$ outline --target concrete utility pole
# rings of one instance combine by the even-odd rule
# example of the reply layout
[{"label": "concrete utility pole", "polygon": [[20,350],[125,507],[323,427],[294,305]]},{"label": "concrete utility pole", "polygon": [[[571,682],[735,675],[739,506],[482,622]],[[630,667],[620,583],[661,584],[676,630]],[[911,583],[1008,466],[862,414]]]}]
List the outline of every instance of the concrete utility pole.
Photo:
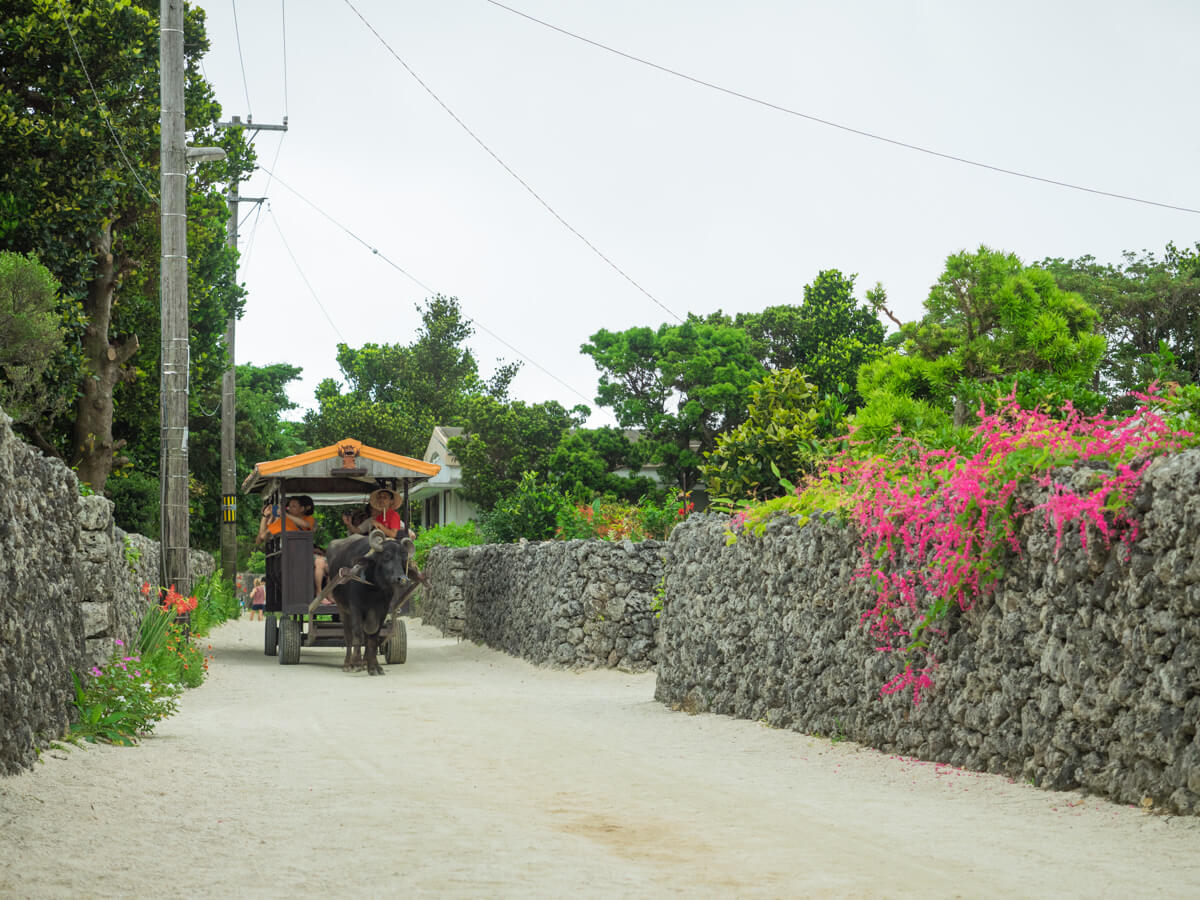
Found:
[{"label": "concrete utility pole", "polygon": [[[222,516],[220,528],[221,566],[224,576],[232,582],[236,582],[237,570],[236,517],[237,511],[237,480],[235,450],[235,423],[236,419],[235,386],[235,344],[236,316],[231,314],[227,320],[225,339],[229,361],[222,377],[221,412],[221,470]],[[227,246],[237,252],[239,201],[261,202],[267,198],[240,198],[237,180],[230,182],[227,195],[229,218],[227,225]],[[218,122],[217,128],[242,128],[252,130],[287,130],[287,117],[281,125],[255,125],[249,116],[244,124],[237,115],[229,122]]]},{"label": "concrete utility pole", "polygon": [[160,538],[162,587],[174,586],[183,594],[191,590],[188,566],[189,531],[188,510],[188,385],[189,363],[187,287],[186,163],[184,93],[183,0],[160,0],[160,65],[161,113],[160,127],[161,291],[161,442],[160,450],[161,508]]},{"label": "concrete utility pole", "polygon": [[226,152],[222,148],[187,147],[184,105],[185,58],[183,34],[184,11],[183,0],[160,0],[160,211],[161,262],[160,267],[161,366],[160,409],[160,571],[162,588],[174,586],[180,593],[188,594],[191,588],[188,558],[190,540],[188,500],[188,408],[190,360],[187,279],[186,181],[188,161],[223,159]]}]

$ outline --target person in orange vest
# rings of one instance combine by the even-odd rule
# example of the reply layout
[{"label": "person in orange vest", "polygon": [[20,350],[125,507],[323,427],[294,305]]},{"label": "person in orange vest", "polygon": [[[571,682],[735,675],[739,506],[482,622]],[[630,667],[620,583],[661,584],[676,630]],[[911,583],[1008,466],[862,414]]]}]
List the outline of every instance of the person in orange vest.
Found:
[{"label": "person in orange vest", "polygon": [[[288,497],[285,511],[286,517],[286,531],[312,531],[315,524],[312,501],[302,496]],[[277,515],[276,508],[268,504],[264,506],[258,533],[255,540],[255,544],[261,544],[270,536],[280,534],[284,527],[284,519]]]}]

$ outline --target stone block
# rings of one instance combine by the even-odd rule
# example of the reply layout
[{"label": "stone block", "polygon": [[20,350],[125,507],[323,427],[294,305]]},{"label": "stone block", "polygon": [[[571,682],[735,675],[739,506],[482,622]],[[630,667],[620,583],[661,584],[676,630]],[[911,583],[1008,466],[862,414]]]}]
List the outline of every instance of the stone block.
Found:
[{"label": "stone block", "polygon": [[83,632],[85,637],[90,638],[108,635],[111,623],[111,608],[109,602],[82,602],[80,606],[83,616]]}]

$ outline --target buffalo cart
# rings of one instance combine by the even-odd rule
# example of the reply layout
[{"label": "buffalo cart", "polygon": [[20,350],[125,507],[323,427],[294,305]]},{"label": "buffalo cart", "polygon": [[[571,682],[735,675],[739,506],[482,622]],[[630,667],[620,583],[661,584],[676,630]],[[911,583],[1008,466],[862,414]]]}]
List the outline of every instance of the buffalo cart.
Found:
[{"label": "buffalo cart", "polygon": [[[409,523],[409,488],[438,474],[439,465],[372,448],[350,438],[336,444],[277,460],[257,464],[242,484],[242,490],[284,510],[289,497],[308,496],[316,506],[343,506],[366,503],[367,497],[378,488],[389,488],[402,502],[401,517]],[[302,646],[345,646],[343,626],[335,603],[323,604],[310,613],[314,598],[314,534],[310,531],[284,530],[268,539],[265,548],[266,559],[264,653],[276,657],[281,665],[298,664]],[[383,648],[387,663],[404,663],[407,655],[407,631],[400,617],[412,601],[408,601],[393,614],[389,635]]]}]

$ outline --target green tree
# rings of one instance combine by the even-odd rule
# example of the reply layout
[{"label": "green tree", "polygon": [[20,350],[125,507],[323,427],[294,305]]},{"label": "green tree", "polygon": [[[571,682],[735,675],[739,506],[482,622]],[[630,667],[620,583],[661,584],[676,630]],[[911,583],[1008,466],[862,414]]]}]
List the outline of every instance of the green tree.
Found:
[{"label": "green tree", "polygon": [[794,481],[798,475],[811,470],[823,453],[819,438],[833,430],[823,420],[820,395],[816,387],[808,383],[797,368],[768,372],[762,383],[752,386],[748,419],[717,439],[717,445],[701,468],[710,496],[736,500],[751,497],[766,499],[784,494],[782,479]]},{"label": "green tree", "polygon": [[[800,306],[783,305],[769,307],[761,312],[739,314],[732,323],[744,329],[760,347],[759,359],[769,369],[799,369],[807,380],[822,394],[836,394],[841,385],[854,385],[856,372],[861,365],[880,356],[886,332],[875,311],[884,301],[883,287],[878,285],[868,293],[868,303],[860,305],[853,296],[855,277],[835,270],[820,270],[812,283],[804,286],[804,300]],[[852,389],[845,397],[853,409],[857,407],[859,399]]]},{"label": "green tree", "polygon": [[449,447],[462,465],[463,497],[483,510],[491,510],[503,499],[515,494],[526,472],[545,479],[551,471],[550,458],[568,429],[580,425],[587,413],[586,407],[579,406],[569,411],[554,401],[530,404],[520,401],[503,401],[489,395],[478,395],[467,400],[465,413],[458,423],[465,428],[465,434],[450,439]]},{"label": "green tree", "polygon": [[[27,423],[23,433],[47,452],[67,458],[91,486],[102,489],[123,445],[113,433],[115,387],[138,377],[134,359],[142,346],[158,345],[157,317],[119,319],[127,284],[149,283],[158,268],[158,5],[148,0],[81,0],[70,5],[43,0],[17,0],[0,10],[0,207],[8,217],[0,233],[0,249],[35,252],[61,283],[65,343],[47,370],[47,384],[73,407],[68,413]],[[199,58],[208,49],[203,10],[192,8],[185,13],[186,80],[185,115],[194,143],[211,143],[219,110],[199,69]],[[241,294],[232,279],[196,279],[191,286],[199,298],[214,296],[223,316],[235,311]],[[189,183],[189,213],[195,203],[215,208],[221,197],[209,181],[193,178]],[[227,162],[206,168],[208,179],[246,171],[253,158],[248,152],[233,152]],[[206,235],[223,231],[223,217],[215,224],[200,218],[190,235],[196,262],[205,256]],[[203,330],[195,335],[198,349],[222,356],[221,342],[204,340]],[[139,418],[138,429],[155,434],[158,410],[152,417]],[[230,133],[220,143],[236,151],[242,138]]]},{"label": "green tree", "polygon": [[315,446],[327,445],[351,436],[369,445],[410,456],[421,457],[435,425],[457,424],[464,414],[468,399],[481,396],[503,398],[520,364],[503,364],[489,381],[480,378],[475,358],[465,344],[473,331],[456,298],[437,295],[418,307],[423,323],[413,344],[367,344],[357,350],[340,343],[337,359],[346,387],[329,378],[322,382],[316,390],[318,408],[305,415],[305,438]]},{"label": "green tree", "polygon": [[746,415],[750,387],[767,373],[756,353],[756,345],[742,328],[735,327],[722,317],[702,318],[691,316],[680,325],[663,324],[656,330],[639,326],[622,332],[598,331],[582,348],[601,372],[597,402],[612,409],[621,427],[640,429],[651,459],[661,462],[664,481],[689,488],[698,480],[702,454],[712,451],[718,435],[742,422]]},{"label": "green tree", "polygon": [[559,516],[565,507],[566,501],[561,492],[538,479],[534,472],[524,472],[512,491],[500,498],[496,504],[483,515],[481,529],[486,540],[491,543],[512,543],[524,538],[533,541],[553,539],[556,535]]},{"label": "green tree", "polygon": [[[1078,293],[1099,312],[1099,331],[1107,340],[1107,349],[1099,368],[1096,386],[1107,395],[1110,406],[1125,408],[1137,402],[1127,393],[1144,388],[1149,381],[1161,376],[1187,384],[1200,383],[1200,242],[1193,249],[1181,249],[1170,243],[1161,258],[1151,252],[1124,252],[1121,264],[1099,264],[1091,255],[1068,261],[1060,258],[1042,260],[1040,267],[1050,272],[1062,289]],[[1163,344],[1174,360],[1174,366],[1156,368]]]},{"label": "green tree", "polygon": [[938,413],[951,416],[953,428],[963,427],[978,402],[1006,394],[1016,385],[1018,399],[1025,405],[1047,404],[1056,407],[1069,400],[1085,408],[1097,406],[1098,398],[1088,387],[1105,348],[1104,338],[1096,333],[1097,312],[1077,294],[1060,290],[1052,276],[1042,269],[1024,266],[1016,256],[981,247],[975,252],[961,252],[948,257],[945,270],[931,290],[922,320],[902,326],[899,350],[864,365],[858,373],[858,391],[867,401],[855,418],[856,427],[870,423],[873,433],[883,439],[897,427],[914,426],[950,435]]},{"label": "green tree", "polygon": [[62,409],[66,405],[61,395],[57,396],[47,389],[43,377],[52,357],[61,347],[65,330],[58,310],[59,282],[32,254],[26,256],[0,250],[0,334],[4,334],[4,342],[0,349],[0,404],[14,421],[20,423],[35,422]]},{"label": "green tree", "polygon": [[[632,440],[624,430],[609,426],[596,429],[573,429],[564,434],[558,445],[548,456],[547,463],[551,479],[564,493],[583,498],[605,495],[630,501],[661,493],[661,489],[649,478],[636,474],[646,461],[646,449],[640,441]],[[628,470],[628,475],[616,474],[621,469]]]}]

